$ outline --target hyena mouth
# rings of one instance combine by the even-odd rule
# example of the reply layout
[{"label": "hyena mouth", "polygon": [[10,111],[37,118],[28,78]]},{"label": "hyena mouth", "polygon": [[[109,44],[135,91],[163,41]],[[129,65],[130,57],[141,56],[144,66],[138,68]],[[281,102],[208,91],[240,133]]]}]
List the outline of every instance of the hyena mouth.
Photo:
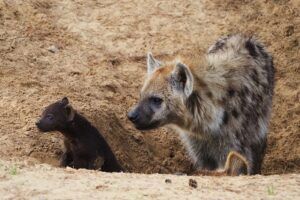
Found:
[{"label": "hyena mouth", "polygon": [[37,126],[38,130],[42,133],[46,133],[50,131],[52,131],[47,129],[46,129],[42,127]]},{"label": "hyena mouth", "polygon": [[40,132],[44,133],[52,131],[53,131],[55,130],[51,130],[53,129],[48,127],[42,126],[44,125],[39,122],[36,122],[36,126]]},{"label": "hyena mouth", "polygon": [[134,123],[135,128],[139,130],[149,130],[154,129],[160,127],[160,122],[158,121],[154,121],[150,123]]}]

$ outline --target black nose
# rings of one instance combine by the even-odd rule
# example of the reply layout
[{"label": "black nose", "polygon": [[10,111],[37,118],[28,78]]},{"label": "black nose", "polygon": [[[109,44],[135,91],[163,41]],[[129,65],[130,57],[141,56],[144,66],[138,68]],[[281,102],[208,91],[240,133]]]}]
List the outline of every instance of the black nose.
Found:
[{"label": "black nose", "polygon": [[128,119],[133,122],[137,121],[139,117],[138,113],[134,110],[130,111],[127,115]]},{"label": "black nose", "polygon": [[40,121],[38,121],[35,123],[37,127],[38,126],[40,125]]}]

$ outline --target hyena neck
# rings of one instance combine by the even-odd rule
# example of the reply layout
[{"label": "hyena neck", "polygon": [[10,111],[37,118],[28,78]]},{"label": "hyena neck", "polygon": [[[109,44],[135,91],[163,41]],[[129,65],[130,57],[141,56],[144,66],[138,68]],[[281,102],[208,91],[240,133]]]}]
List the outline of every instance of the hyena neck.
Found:
[{"label": "hyena neck", "polygon": [[90,125],[90,123],[82,116],[76,112],[72,121],[68,121],[66,124],[65,128],[59,130],[65,137],[71,140],[73,140],[80,137],[83,133],[84,127],[89,127]]},{"label": "hyena neck", "polygon": [[221,81],[215,77],[210,77],[210,75],[206,73],[201,76],[194,76],[195,81],[194,85],[194,89],[191,95],[187,98],[185,102],[185,106],[187,111],[185,118],[184,116],[185,121],[181,127],[182,128],[192,133],[197,135],[202,134],[218,134],[220,130],[220,127],[222,123],[224,110],[219,104],[220,100],[218,100],[222,95],[223,91],[217,84],[216,80]]}]

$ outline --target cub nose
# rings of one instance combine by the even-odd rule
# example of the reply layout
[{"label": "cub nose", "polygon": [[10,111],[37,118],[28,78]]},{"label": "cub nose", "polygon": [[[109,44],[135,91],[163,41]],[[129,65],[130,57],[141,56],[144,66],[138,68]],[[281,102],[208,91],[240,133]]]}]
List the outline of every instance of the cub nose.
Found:
[{"label": "cub nose", "polygon": [[38,126],[40,125],[40,121],[38,121],[35,123],[37,127]]},{"label": "cub nose", "polygon": [[134,110],[130,110],[132,111],[128,112],[127,116],[130,121],[135,122],[137,121],[139,117],[138,113]]}]

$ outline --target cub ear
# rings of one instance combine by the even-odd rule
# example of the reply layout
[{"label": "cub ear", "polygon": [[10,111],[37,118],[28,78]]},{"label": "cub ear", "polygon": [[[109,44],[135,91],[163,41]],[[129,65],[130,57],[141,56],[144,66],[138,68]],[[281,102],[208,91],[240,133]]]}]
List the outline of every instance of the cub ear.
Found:
[{"label": "cub ear", "polygon": [[249,165],[245,157],[235,151],[232,151],[228,154],[225,166],[225,173],[230,176],[246,175],[249,174]]},{"label": "cub ear", "polygon": [[63,97],[60,103],[65,106],[69,104],[69,101],[67,97]]},{"label": "cub ear", "polygon": [[177,62],[173,71],[172,74],[173,81],[172,82],[173,86],[175,86],[175,89],[181,91],[188,97],[192,94],[193,90],[193,83],[194,81],[193,76],[189,68],[184,64],[180,62]]},{"label": "cub ear", "polygon": [[155,59],[150,51],[147,55],[147,73],[148,75],[152,74],[155,69],[161,66],[161,62]]},{"label": "cub ear", "polygon": [[65,108],[67,113],[67,117],[68,121],[72,121],[73,120],[75,115],[75,111],[71,105],[67,105]]}]

